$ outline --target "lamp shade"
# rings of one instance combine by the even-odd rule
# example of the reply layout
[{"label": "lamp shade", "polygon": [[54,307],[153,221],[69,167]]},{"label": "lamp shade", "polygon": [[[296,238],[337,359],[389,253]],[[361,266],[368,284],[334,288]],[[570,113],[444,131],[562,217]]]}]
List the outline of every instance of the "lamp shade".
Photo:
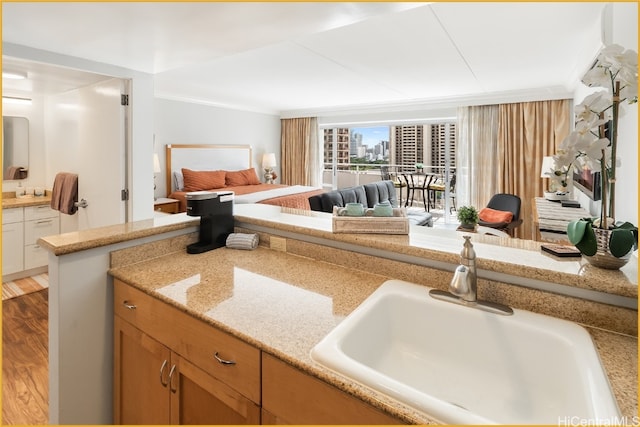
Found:
[{"label": "lamp shade", "polygon": [[549,156],[545,156],[547,157],[543,157],[540,176],[542,178],[550,178],[552,174],[552,170],[554,169],[554,162],[553,157]]},{"label": "lamp shade", "polygon": [[276,166],[276,160],[275,153],[265,153],[263,156],[262,163],[262,167],[266,169],[267,168],[272,168]]},{"label": "lamp shade", "polygon": [[153,158],[153,169],[154,173],[160,173],[161,171],[159,159],[158,154],[154,153]]}]

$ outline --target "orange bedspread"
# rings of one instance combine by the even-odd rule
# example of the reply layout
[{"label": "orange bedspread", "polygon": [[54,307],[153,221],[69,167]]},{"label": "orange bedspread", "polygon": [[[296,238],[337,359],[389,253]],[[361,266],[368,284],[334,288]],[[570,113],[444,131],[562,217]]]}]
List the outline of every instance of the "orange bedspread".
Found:
[{"label": "orange bedspread", "polygon": [[[322,189],[312,191],[266,199],[258,203],[301,209],[310,210],[308,198],[314,195],[322,193]],[[210,191],[233,191],[237,196],[241,195],[287,187],[287,185],[277,184],[259,184],[255,185],[251,185],[231,187],[227,187],[209,190]],[[180,212],[186,212],[186,200],[185,198],[186,192],[179,191],[175,191],[167,197],[179,200]]]}]

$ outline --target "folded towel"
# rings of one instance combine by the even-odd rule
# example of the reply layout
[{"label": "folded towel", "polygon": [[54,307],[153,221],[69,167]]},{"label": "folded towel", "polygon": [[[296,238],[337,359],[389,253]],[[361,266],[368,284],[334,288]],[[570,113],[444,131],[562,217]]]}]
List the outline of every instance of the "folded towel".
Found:
[{"label": "folded towel", "polygon": [[255,234],[231,233],[227,238],[226,243],[226,247],[236,249],[251,250],[257,248],[259,241],[259,235]]},{"label": "folded towel", "polygon": [[52,191],[51,208],[65,214],[72,215],[77,211],[77,207],[75,203],[78,201],[78,175],[76,174],[61,172],[56,175],[53,186]]}]

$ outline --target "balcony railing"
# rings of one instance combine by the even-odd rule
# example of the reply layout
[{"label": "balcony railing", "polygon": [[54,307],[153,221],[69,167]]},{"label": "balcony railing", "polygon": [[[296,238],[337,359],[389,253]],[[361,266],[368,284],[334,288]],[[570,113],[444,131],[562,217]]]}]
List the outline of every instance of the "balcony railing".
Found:
[{"label": "balcony railing", "polygon": [[[388,171],[393,180],[399,174],[416,172],[415,166],[372,163],[339,163],[335,165],[335,183],[334,180],[334,165],[331,163],[324,163],[323,178],[323,187],[329,189],[338,189],[365,184],[372,182],[382,180],[382,167],[388,167]],[[441,175],[445,181],[449,181],[446,176],[446,168],[442,166],[423,165],[423,173],[433,173]],[[449,167],[449,175],[455,174],[455,167]]]}]

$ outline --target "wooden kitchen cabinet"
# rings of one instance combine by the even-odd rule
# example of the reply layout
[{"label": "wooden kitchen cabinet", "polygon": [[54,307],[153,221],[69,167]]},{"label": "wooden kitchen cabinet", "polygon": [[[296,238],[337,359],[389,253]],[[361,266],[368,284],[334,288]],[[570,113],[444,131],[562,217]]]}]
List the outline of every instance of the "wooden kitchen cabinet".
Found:
[{"label": "wooden kitchen cabinet", "polygon": [[342,391],[322,381],[303,372],[272,356],[263,353],[262,424],[376,424],[401,424],[401,421]]},{"label": "wooden kitchen cabinet", "polygon": [[162,372],[165,382],[168,377],[168,365],[171,357],[170,350],[116,315],[114,321],[114,333],[115,337],[114,348],[114,423],[119,424],[152,424],[159,425],[168,424],[170,419],[170,398],[166,384],[161,383],[160,376]]},{"label": "wooden kitchen cabinet", "polygon": [[[114,423],[122,424],[260,424],[259,396],[260,372],[259,351],[196,319],[115,279],[114,308]],[[220,358],[227,358],[235,364],[225,364],[217,361],[213,354],[220,354]],[[257,396],[256,401],[244,395],[243,391],[252,396]]]}]

